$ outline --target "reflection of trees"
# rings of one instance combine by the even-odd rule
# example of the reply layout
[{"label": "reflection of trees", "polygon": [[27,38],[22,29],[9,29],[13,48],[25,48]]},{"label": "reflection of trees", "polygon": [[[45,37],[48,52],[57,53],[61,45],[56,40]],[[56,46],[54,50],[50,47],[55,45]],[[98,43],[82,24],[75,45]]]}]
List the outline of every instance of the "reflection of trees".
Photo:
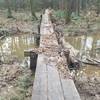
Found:
[{"label": "reflection of trees", "polygon": [[[13,56],[18,56],[19,59],[23,59],[24,55],[24,50],[29,49],[34,47],[33,35],[21,35],[17,36],[13,36],[11,37],[11,41],[9,45],[9,50],[10,48],[11,54],[7,56],[10,56],[8,57]],[[3,51],[3,47],[2,47],[4,43],[1,41],[0,42],[0,54],[3,58],[3,60],[5,56],[4,55]]]},{"label": "reflection of trees", "polygon": [[94,36],[93,34],[93,42],[92,46],[91,55],[92,57],[96,57],[96,52],[97,44],[97,40],[99,40],[100,38],[99,34],[95,34]]},{"label": "reflection of trees", "polygon": [[95,49],[97,39],[96,39],[94,35],[93,41],[92,48],[90,52],[90,56],[93,57],[95,57],[95,52],[96,54]]},{"label": "reflection of trees", "polygon": [[[15,37],[12,39],[13,41],[12,45],[13,43],[13,48],[15,52],[15,56],[16,55],[21,59],[25,56],[23,54],[25,49],[29,49],[31,47],[30,40],[31,38],[32,40],[32,36],[26,35],[20,35],[22,36]],[[32,45],[33,47],[33,44]]]},{"label": "reflection of trees", "polygon": [[4,55],[2,45],[0,45],[0,52],[1,50],[0,55],[0,60],[2,60],[3,58],[3,62],[5,58],[4,57]]},{"label": "reflection of trees", "polygon": [[77,44],[76,42],[78,50],[80,50],[81,46],[81,39],[80,36],[77,40]]},{"label": "reflection of trees", "polygon": [[81,41],[82,40],[81,37],[65,37],[66,41],[67,42],[68,42],[75,48],[79,50],[80,50],[82,44]]}]

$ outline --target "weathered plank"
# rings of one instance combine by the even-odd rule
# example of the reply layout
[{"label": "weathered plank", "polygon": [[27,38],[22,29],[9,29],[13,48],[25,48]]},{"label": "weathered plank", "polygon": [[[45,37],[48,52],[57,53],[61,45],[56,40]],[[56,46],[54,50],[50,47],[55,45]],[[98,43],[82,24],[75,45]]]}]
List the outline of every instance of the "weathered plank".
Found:
[{"label": "weathered plank", "polygon": [[64,100],[81,100],[77,90],[74,83],[72,79],[61,79],[62,87],[64,94]]},{"label": "weathered plank", "polygon": [[49,65],[47,66],[48,72],[48,100],[64,100],[64,95],[62,89],[60,80],[58,72],[55,66],[51,66]]},{"label": "weathered plank", "polygon": [[[59,55],[58,53],[55,57],[53,54],[55,53],[52,49],[49,53],[53,55],[51,55],[50,54],[51,58],[49,56],[42,54],[38,56],[36,72],[34,82],[32,97],[32,100],[81,100],[77,90],[76,89],[75,85],[74,84],[73,80],[67,79],[63,79],[61,78],[57,69],[58,68],[57,65],[57,61],[54,59],[56,59],[60,56]],[[59,47],[59,46],[56,39],[56,35],[54,34],[53,33],[53,27],[49,18],[48,14],[44,14],[43,17],[41,25],[40,34],[41,34],[40,45],[41,48],[46,48],[46,46],[51,47],[52,47],[52,43],[54,47]],[[45,51],[43,51],[47,53],[49,52]]]},{"label": "weathered plank", "polygon": [[47,74],[46,65],[44,59],[45,61],[45,57],[42,55],[37,56],[39,57],[38,64],[37,62],[37,67],[35,77],[34,83],[32,96],[32,100],[47,100]]}]

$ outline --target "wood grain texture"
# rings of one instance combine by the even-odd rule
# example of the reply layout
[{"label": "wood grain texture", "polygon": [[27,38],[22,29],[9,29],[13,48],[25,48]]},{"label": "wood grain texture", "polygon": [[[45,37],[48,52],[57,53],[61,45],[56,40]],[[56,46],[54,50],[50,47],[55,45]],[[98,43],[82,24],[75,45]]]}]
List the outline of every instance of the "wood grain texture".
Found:
[{"label": "wood grain texture", "polygon": [[62,89],[60,80],[58,72],[55,66],[47,66],[48,72],[48,100],[64,100],[63,92]]},{"label": "wood grain texture", "polygon": [[61,79],[62,87],[64,94],[64,99],[67,100],[81,100],[77,90],[74,83],[72,79]]},{"label": "wood grain texture", "polygon": [[39,55],[38,59],[39,58],[37,65],[37,67],[35,77],[34,83],[32,96],[32,100],[47,100],[47,75],[46,64],[44,63],[44,59],[43,55]]}]

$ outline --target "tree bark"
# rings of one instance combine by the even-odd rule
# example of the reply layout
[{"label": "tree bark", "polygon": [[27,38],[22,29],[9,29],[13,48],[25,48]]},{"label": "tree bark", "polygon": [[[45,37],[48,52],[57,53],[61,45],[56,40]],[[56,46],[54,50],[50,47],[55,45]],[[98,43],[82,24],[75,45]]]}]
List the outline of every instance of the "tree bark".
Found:
[{"label": "tree bark", "polygon": [[73,0],[68,0],[65,2],[67,7],[66,6],[65,12],[65,16],[66,14],[65,19],[65,23],[68,24],[71,20],[72,8]]},{"label": "tree bark", "polygon": [[7,16],[8,18],[12,18],[11,5],[10,0],[6,0],[5,3],[6,1],[6,6],[8,10],[8,11],[7,14],[8,12]]},{"label": "tree bark", "polygon": [[38,19],[35,13],[35,12],[34,8],[35,10],[34,6],[34,2],[33,1],[35,0],[30,0],[30,6],[31,8],[32,20],[36,19],[34,20],[37,20]]}]

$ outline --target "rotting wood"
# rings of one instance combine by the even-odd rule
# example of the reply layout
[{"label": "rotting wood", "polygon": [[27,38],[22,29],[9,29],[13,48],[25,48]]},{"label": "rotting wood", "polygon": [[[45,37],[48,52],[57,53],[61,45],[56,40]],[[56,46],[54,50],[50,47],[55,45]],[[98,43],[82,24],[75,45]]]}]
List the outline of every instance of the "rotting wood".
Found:
[{"label": "rotting wood", "polygon": [[30,68],[32,72],[35,72],[37,64],[37,62],[38,54],[37,54],[34,52],[30,52]]},{"label": "rotting wood", "polygon": [[38,54],[35,52],[34,53],[31,49],[31,51],[24,51],[24,56],[26,57],[30,57],[30,68],[33,73],[34,73],[36,69],[37,63]]},{"label": "rotting wood", "polygon": [[34,34],[34,45],[38,47],[39,47],[40,43],[40,34]]},{"label": "rotting wood", "polygon": [[71,67],[72,68],[79,68],[80,64],[78,61],[79,60],[74,59],[76,58],[75,55],[74,55],[69,52],[73,52],[73,50],[71,50],[64,46],[65,45],[64,42],[65,44],[64,37],[64,33],[63,33],[59,30],[55,30],[55,32],[53,32],[57,35],[56,36],[58,43],[61,47],[62,49],[63,47],[63,52],[66,58],[67,63],[69,68]]}]

